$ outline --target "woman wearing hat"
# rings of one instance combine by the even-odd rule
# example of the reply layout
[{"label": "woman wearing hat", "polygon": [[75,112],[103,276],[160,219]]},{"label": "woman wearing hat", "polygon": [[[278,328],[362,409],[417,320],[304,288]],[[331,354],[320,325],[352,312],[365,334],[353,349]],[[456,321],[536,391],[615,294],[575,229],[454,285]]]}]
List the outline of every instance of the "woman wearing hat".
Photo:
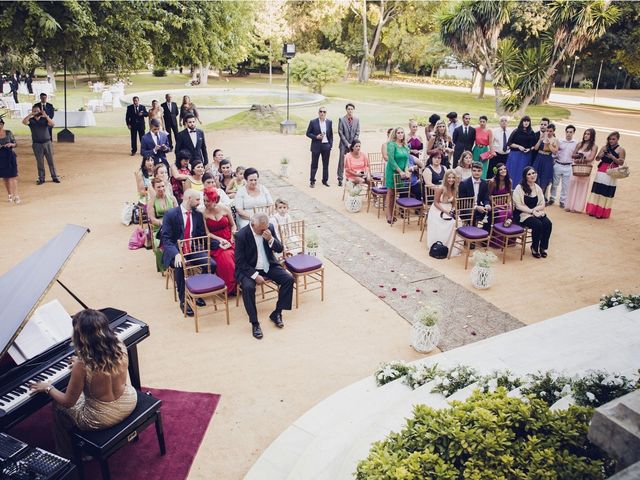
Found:
[{"label": "woman wearing hat", "polygon": [[16,141],[14,136],[10,130],[4,130],[4,120],[0,116],[0,178],[2,178],[8,194],[8,199],[9,203],[20,204],[21,201],[18,195],[17,180],[18,173],[17,168],[17,158],[15,153]]}]

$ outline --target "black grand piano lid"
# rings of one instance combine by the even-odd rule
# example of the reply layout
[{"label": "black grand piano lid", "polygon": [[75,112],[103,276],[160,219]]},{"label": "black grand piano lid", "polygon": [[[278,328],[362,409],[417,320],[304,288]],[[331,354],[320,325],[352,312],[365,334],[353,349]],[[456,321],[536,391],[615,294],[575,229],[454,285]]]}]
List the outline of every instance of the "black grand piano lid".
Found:
[{"label": "black grand piano lid", "polygon": [[44,245],[3,275],[0,279],[0,346],[1,350],[0,359],[2,359],[13,342],[59,275],[77,246],[89,231],[86,227],[68,224],[63,230]]}]

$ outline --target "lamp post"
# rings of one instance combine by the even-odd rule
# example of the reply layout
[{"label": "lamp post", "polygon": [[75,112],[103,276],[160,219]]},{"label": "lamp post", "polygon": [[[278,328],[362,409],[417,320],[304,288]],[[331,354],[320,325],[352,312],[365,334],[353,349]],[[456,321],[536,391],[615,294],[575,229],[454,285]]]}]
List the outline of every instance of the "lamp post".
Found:
[{"label": "lamp post", "polygon": [[604,60],[602,60],[600,65],[599,72],[595,89],[594,93],[593,102],[595,104],[597,96],[597,93],[601,76],[603,65]]},{"label": "lamp post", "polygon": [[622,68],[623,67],[619,66],[618,69],[615,82],[614,89],[615,90],[617,90],[617,84]]},{"label": "lamp post", "polygon": [[576,55],[574,58],[574,62],[573,66],[569,88],[573,88],[572,87],[574,76],[577,60],[580,58]]},{"label": "lamp post", "polygon": [[291,43],[285,43],[283,47],[283,54],[287,61],[287,83],[286,87],[287,95],[287,109],[286,120],[280,123],[280,133],[287,134],[294,133],[296,127],[296,123],[290,120],[289,116],[290,114],[290,66],[292,58],[296,55],[296,49],[295,44]]},{"label": "lamp post", "polygon": [[60,143],[74,143],[75,140],[74,135],[71,131],[67,129],[67,55],[73,53],[71,52],[65,51],[63,60],[64,76],[64,129],[57,133],[57,141]]}]

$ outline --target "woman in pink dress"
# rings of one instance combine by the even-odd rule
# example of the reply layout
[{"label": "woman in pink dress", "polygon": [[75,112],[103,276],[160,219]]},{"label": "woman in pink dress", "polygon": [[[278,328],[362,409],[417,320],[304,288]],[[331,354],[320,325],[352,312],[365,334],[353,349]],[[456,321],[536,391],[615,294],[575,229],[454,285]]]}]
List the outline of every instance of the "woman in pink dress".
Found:
[{"label": "woman in pink dress", "polygon": [[[570,180],[565,207],[566,212],[581,213],[585,210],[587,197],[589,190],[590,176],[578,176],[572,175]],[[576,145],[572,158],[575,164],[592,164],[595,158],[598,148],[595,143],[596,135],[594,128],[589,128],[584,132],[582,141]]]},{"label": "woman in pink dress", "polygon": [[235,271],[235,247],[233,238],[236,231],[236,227],[231,210],[229,207],[219,203],[220,198],[215,187],[206,187],[203,192],[203,196],[205,208],[204,215],[206,228],[208,235],[211,239],[219,241],[219,247],[211,250],[211,255],[215,260],[217,264],[216,274],[223,279],[227,287],[229,295],[234,295],[236,290]]}]

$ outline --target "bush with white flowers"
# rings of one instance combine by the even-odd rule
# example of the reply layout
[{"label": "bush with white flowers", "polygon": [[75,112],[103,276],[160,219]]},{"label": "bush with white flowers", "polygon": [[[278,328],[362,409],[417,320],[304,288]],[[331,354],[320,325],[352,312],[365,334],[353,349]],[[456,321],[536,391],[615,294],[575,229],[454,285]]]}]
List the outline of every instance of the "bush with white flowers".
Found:
[{"label": "bush with white flowers", "polygon": [[633,391],[639,387],[638,382],[630,379],[625,376],[600,370],[589,372],[584,376],[575,380],[572,385],[573,395],[577,405],[598,407],[614,399],[627,394]]},{"label": "bush with white flowers", "polygon": [[508,391],[514,390],[522,385],[522,379],[510,371],[506,370],[498,371],[497,370],[481,378],[478,383],[480,388],[484,393],[493,392],[499,387],[503,387]]},{"label": "bush with white flowers", "polygon": [[434,379],[435,385],[431,392],[434,393],[441,393],[446,397],[465,387],[474,383],[480,379],[477,371],[471,367],[463,365],[459,365],[445,372]]},{"label": "bush with white flowers", "polygon": [[603,310],[621,305],[625,305],[630,310],[635,310],[640,308],[640,294],[636,294],[626,295],[617,288],[612,294],[603,294],[600,299],[599,309]]},{"label": "bush with white flowers", "polygon": [[431,381],[443,372],[439,369],[438,364],[431,365],[422,364],[410,367],[408,372],[405,377],[404,382],[413,389],[415,389]]},{"label": "bush with white flowers", "polygon": [[520,390],[523,395],[533,395],[544,401],[550,406],[556,402],[561,398],[571,393],[571,378],[552,370],[545,372],[540,372],[533,374],[528,374],[523,385]]},{"label": "bush with white flowers", "polygon": [[406,375],[410,367],[405,361],[391,361],[381,365],[375,373],[374,376],[377,385],[381,386],[400,378]]}]

